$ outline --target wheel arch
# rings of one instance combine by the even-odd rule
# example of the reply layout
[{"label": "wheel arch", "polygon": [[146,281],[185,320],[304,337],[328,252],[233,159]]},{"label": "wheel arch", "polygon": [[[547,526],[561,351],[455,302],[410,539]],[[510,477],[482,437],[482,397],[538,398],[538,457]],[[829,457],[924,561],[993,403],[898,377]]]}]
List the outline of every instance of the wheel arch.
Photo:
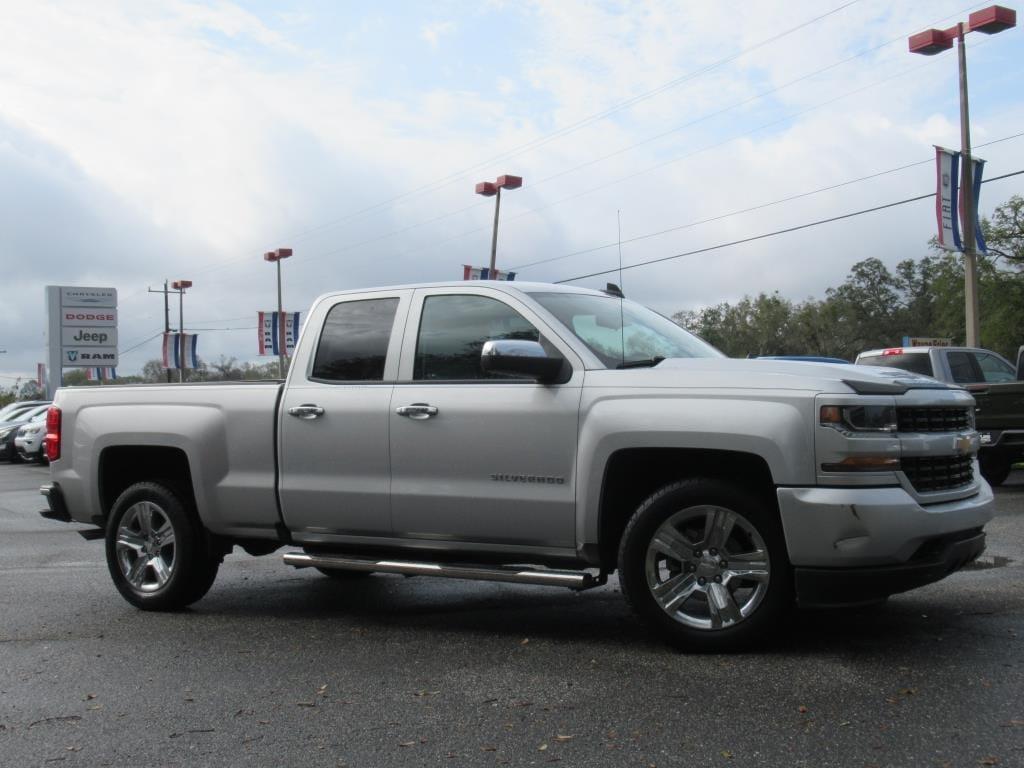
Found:
[{"label": "wheel arch", "polygon": [[604,470],[598,508],[598,541],[595,552],[590,553],[590,559],[596,558],[601,569],[610,571],[616,569],[618,548],[627,523],[642,502],[661,488],[671,483],[691,478],[705,478],[722,480],[757,496],[778,516],[778,505],[771,470],[763,457],[746,452],[679,448],[631,448],[617,451],[610,456]]},{"label": "wheel arch", "polygon": [[108,447],[102,450],[99,457],[97,478],[102,515],[106,520],[118,497],[128,488],[138,482],[151,481],[169,485],[194,512],[197,506],[189,458],[183,449],[168,446],[121,445]]}]

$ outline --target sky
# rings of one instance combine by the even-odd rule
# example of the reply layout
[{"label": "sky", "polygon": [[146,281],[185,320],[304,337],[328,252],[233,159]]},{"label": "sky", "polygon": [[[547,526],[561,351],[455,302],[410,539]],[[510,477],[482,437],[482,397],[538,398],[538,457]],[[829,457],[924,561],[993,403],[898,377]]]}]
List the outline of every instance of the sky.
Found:
[{"label": "sky", "polygon": [[[120,374],[133,373],[160,354],[164,297],[148,292],[175,278],[195,282],[185,298],[185,330],[198,332],[200,358],[259,361],[255,314],[276,308],[275,268],[261,259],[264,251],[291,246],[295,255],[282,264],[285,310],[302,311],[327,291],[461,278],[463,264],[488,264],[494,200],[474,195],[474,184],[507,173],[524,177],[524,186],[502,196],[497,265],[524,280],[560,281],[610,269],[616,272],[575,281],[590,288],[620,281],[628,296],[667,314],[774,290],[795,301],[821,296],[863,258],[876,257],[888,264],[925,255],[936,224],[931,200],[631,269],[630,265],[727,243],[931,192],[935,183],[932,145],[960,147],[956,52],[927,57],[908,54],[906,36],[929,27],[947,27],[988,4],[959,0],[615,1],[260,2],[59,2],[4,2],[5,45],[0,57],[0,282],[0,387],[30,376],[45,358],[45,285],[113,286],[119,293]],[[967,35],[972,139],[989,179],[1024,167],[1024,33],[1018,27],[996,35]],[[1024,175],[984,185],[979,206],[983,215],[1024,188]]]}]

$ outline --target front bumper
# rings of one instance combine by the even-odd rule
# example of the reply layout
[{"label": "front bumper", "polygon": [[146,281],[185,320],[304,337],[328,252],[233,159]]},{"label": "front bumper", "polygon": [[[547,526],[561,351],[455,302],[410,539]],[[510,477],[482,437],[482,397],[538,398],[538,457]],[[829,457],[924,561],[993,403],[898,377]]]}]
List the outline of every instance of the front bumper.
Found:
[{"label": "front bumper", "polygon": [[804,607],[825,607],[875,602],[889,596],[941,580],[976,559],[985,550],[985,534],[977,529],[928,540],[907,563],[892,566],[842,569],[810,568],[794,568],[794,577],[797,602]]},{"label": "front bumper", "polygon": [[980,555],[984,548],[983,526],[994,516],[993,494],[987,483],[979,481],[976,494],[966,498],[925,505],[918,504],[902,487],[868,488],[778,488],[777,496],[789,558],[794,568],[798,602],[807,605],[847,604],[874,600],[939,580]]}]

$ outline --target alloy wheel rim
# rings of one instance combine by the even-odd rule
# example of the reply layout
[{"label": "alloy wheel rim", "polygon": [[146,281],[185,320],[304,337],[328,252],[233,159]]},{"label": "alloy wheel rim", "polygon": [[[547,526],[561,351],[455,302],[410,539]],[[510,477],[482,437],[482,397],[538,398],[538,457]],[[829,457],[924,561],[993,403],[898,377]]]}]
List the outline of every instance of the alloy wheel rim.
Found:
[{"label": "alloy wheel rim", "polygon": [[752,615],[764,598],[770,582],[770,560],[763,538],[751,522],[735,511],[715,505],[700,505],[679,510],[660,525],[648,544],[645,561],[645,573],[648,587],[655,601],[668,616],[685,626],[701,630],[718,630],[735,626]]},{"label": "alloy wheel rim", "polygon": [[124,515],[118,528],[115,544],[116,558],[122,574],[133,590],[143,593],[155,592],[165,586],[172,576],[176,565],[176,546],[174,529],[166,513],[156,504],[143,500],[131,506]]}]

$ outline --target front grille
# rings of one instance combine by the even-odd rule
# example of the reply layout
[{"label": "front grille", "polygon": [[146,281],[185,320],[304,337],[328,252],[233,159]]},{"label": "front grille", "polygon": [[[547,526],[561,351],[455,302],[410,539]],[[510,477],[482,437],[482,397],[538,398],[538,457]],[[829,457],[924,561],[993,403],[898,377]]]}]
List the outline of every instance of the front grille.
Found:
[{"label": "front grille", "polygon": [[897,414],[898,432],[950,432],[970,429],[970,417],[968,408],[958,407],[897,407]]},{"label": "front grille", "polygon": [[958,457],[932,457],[902,458],[901,468],[916,491],[921,493],[953,489],[969,485],[973,480],[973,470],[972,457],[968,456]]}]

